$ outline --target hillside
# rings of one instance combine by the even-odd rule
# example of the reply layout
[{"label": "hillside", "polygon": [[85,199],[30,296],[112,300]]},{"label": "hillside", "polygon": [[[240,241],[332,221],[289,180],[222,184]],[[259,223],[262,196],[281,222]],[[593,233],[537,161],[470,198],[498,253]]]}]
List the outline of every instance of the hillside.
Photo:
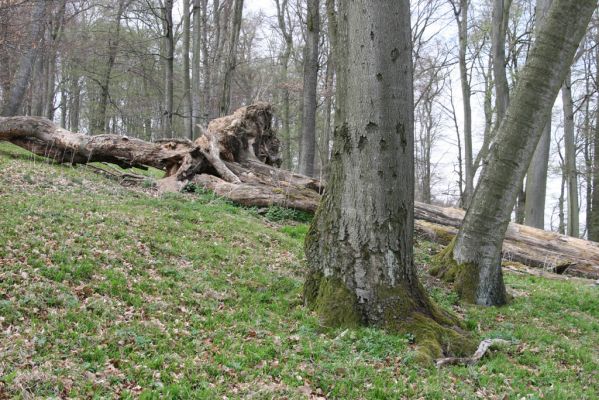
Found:
[{"label": "hillside", "polygon": [[55,166],[14,146],[0,142],[0,386],[0,399],[41,397],[82,398],[329,398],[354,399],[413,398],[518,398],[593,399],[599,392],[599,287],[579,283],[508,274],[505,280],[515,298],[507,307],[486,309],[458,304],[455,296],[425,272],[436,246],[420,240],[415,254],[429,292],[440,304],[461,315],[474,336],[479,338],[498,337],[514,341],[513,345],[494,351],[475,367],[422,368],[414,360],[414,336],[401,337],[366,328],[350,332],[322,328],[315,316],[302,306],[300,295],[303,278],[302,243],[308,225],[288,218],[305,219],[304,215],[273,208],[263,215],[254,209],[240,208],[207,192],[159,196],[151,189],[151,178],[140,187],[126,188],[86,167]]}]

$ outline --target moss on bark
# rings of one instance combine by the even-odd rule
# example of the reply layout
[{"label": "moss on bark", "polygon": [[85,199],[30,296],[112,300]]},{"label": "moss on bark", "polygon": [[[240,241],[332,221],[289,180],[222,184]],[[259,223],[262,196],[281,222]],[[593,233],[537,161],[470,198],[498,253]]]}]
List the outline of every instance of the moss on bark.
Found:
[{"label": "moss on bark", "polygon": [[[476,349],[476,343],[467,332],[462,330],[462,325],[458,318],[440,308],[426,298],[424,288],[419,283],[414,291],[402,285],[395,287],[378,287],[377,292],[383,314],[378,327],[395,334],[408,334],[414,337],[417,345],[415,360],[419,364],[430,366],[435,358],[446,356],[462,356],[469,355]],[[319,315],[324,326],[354,328],[364,324],[365,319],[362,315],[356,297],[339,278],[324,277],[321,272],[310,272],[304,286],[304,303]]]},{"label": "moss on bark", "polygon": [[321,320],[322,325],[328,327],[346,327],[353,328],[358,327],[361,323],[361,317],[357,305],[357,298],[345,285],[340,279],[332,277],[325,277],[321,272],[311,272],[307,278],[304,287],[304,301],[307,306],[318,314]]},{"label": "moss on bark", "polygon": [[453,255],[456,240],[454,238],[434,259],[434,266],[429,270],[430,274],[443,280],[454,284],[454,289],[463,301],[470,303],[476,303],[479,276],[477,267],[472,263],[465,263],[459,264],[454,260]]}]

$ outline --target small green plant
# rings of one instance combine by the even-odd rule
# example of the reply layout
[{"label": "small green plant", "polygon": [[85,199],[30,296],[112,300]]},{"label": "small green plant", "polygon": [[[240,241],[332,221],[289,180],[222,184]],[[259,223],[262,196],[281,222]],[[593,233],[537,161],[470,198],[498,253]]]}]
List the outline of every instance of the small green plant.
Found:
[{"label": "small green plant", "polygon": [[308,213],[288,208],[277,206],[271,206],[266,213],[265,216],[269,221],[278,222],[288,220],[307,223],[311,221],[312,215],[308,214]]}]

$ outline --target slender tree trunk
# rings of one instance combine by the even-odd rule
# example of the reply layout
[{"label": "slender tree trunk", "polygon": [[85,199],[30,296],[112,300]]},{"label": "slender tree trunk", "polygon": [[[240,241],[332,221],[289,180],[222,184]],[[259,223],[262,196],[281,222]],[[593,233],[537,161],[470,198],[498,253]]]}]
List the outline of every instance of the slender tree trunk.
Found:
[{"label": "slender tree trunk", "polygon": [[197,137],[200,133],[200,129],[197,125],[201,124],[202,110],[202,97],[201,80],[202,52],[203,38],[202,31],[203,27],[202,12],[202,1],[208,1],[206,0],[193,0],[193,9],[192,13],[193,23],[193,31],[192,50],[193,48],[192,65],[191,92],[192,108],[192,124],[193,134]]},{"label": "slender tree trunk", "polygon": [[90,122],[91,134],[102,134],[106,132],[106,127],[108,102],[110,94],[110,83],[113,69],[116,59],[120,42],[121,22],[122,17],[131,0],[120,0],[115,18],[114,31],[109,34],[108,45],[108,52],[107,61],[103,73],[100,78],[100,98],[97,106],[97,110],[94,114]]},{"label": "slender tree trunk", "polygon": [[[548,169],[551,134],[551,113],[548,118],[541,138],[538,144],[528,170],[526,182],[525,211],[524,224],[544,230],[544,221],[546,192]],[[552,0],[537,0],[536,17],[537,23],[536,30],[537,34],[543,26],[546,15],[552,3]]]},{"label": "slender tree trunk", "polygon": [[184,105],[185,113],[184,126],[185,134],[190,140],[194,139],[193,123],[194,119],[193,101],[191,88],[190,65],[190,57],[191,35],[192,35],[191,28],[190,0],[183,0],[183,64]]},{"label": "slender tree trunk", "polygon": [[316,146],[316,120],[317,98],[318,70],[319,37],[320,33],[320,4],[319,0],[308,0],[306,21],[307,25],[306,36],[306,43],[304,55],[304,73],[302,123],[302,133],[300,137],[300,150],[299,173],[309,176],[314,176],[314,170]]},{"label": "slender tree trunk", "polygon": [[283,36],[285,47],[281,58],[282,74],[281,80],[283,85],[282,94],[282,120],[283,130],[282,134],[283,138],[283,161],[284,165],[287,170],[292,170],[293,166],[293,162],[291,152],[290,99],[289,82],[289,64],[291,55],[293,48],[293,38],[288,28],[288,24],[285,17],[288,12],[288,0],[275,0],[277,10],[278,24]]},{"label": "slender tree trunk", "polygon": [[30,36],[32,44],[29,49],[21,57],[19,61],[19,65],[15,74],[12,79],[11,89],[6,102],[2,110],[2,116],[10,116],[18,114],[31,78],[32,71],[37,57],[40,51],[40,42],[43,36],[44,30],[44,19],[46,11],[46,2],[40,1],[35,6],[32,13],[32,18]]},{"label": "slender tree trunk", "polygon": [[[596,107],[595,122],[593,142],[593,152],[592,175],[592,189],[591,212],[590,222],[588,228],[588,232],[589,240],[599,242],[599,107]],[[599,63],[599,47],[595,48],[596,70],[595,82],[599,85]],[[596,36],[599,40],[599,31]],[[599,92],[597,96],[599,103]]]},{"label": "slender tree trunk", "polygon": [[560,187],[560,194],[558,202],[558,221],[559,219],[558,232],[561,234],[566,234],[565,213],[564,211],[565,197],[566,176],[565,166],[562,165],[562,177]]},{"label": "slender tree trunk", "polygon": [[471,90],[468,71],[467,62],[468,32],[468,14],[469,0],[460,0],[459,9],[456,8],[455,17],[458,24],[459,50],[459,67],[462,93],[463,103],[463,112],[464,154],[464,164],[465,179],[464,198],[462,203],[465,207],[469,206],[474,186],[473,150],[472,143],[472,120],[471,97]]},{"label": "slender tree trunk", "polygon": [[163,137],[168,138],[173,137],[173,118],[174,96],[174,54],[175,48],[173,26],[173,0],[164,0],[163,23],[163,29],[165,54],[163,58],[165,63],[164,102],[164,108]]},{"label": "slender tree trunk", "polygon": [[530,51],[527,63],[522,71],[507,112],[498,132],[496,141],[490,151],[487,165],[483,171],[471,204],[457,237],[446,253],[456,262],[452,267],[441,271],[446,274],[451,270],[456,280],[456,288],[463,299],[482,305],[500,305],[506,303],[506,294],[501,269],[501,248],[517,194],[519,183],[523,178],[550,114],[552,106],[573,60],[575,52],[596,6],[596,0],[555,0],[538,32],[537,38]]},{"label": "slender tree trunk", "polygon": [[492,42],[492,51],[493,69],[495,81],[496,99],[497,125],[499,125],[504,116],[509,104],[509,86],[506,73],[506,62],[505,49],[507,25],[509,20],[509,12],[512,0],[494,0],[493,5]]},{"label": "slender tree trunk", "polygon": [[[306,240],[306,254],[310,271],[304,287],[304,300],[321,318],[321,323],[327,326],[347,326],[368,325],[381,327],[393,331],[411,331],[419,342],[431,340],[433,347],[427,350],[423,357],[440,356],[439,342],[457,336],[455,331],[440,326],[436,323],[452,325],[451,317],[441,315],[428,298],[418,280],[414,266],[412,245],[414,178],[412,63],[409,1],[405,0],[380,0],[375,8],[366,0],[341,0],[340,5],[340,19],[339,42],[344,48],[337,64],[339,94],[337,109],[345,110],[336,122],[333,156],[330,165],[330,180],[319,210]],[[445,333],[436,335],[437,329]]]},{"label": "slender tree trunk", "polygon": [[565,171],[568,189],[567,192],[568,215],[567,234],[574,237],[579,237],[579,212],[578,189],[578,183],[576,163],[576,151],[574,119],[574,109],[572,97],[571,80],[571,72],[569,72],[562,86],[562,98],[564,118],[565,165],[564,171]]},{"label": "slender tree trunk", "polygon": [[208,25],[209,21],[208,16],[208,0],[201,0],[202,10],[201,9],[202,21],[202,38],[201,42],[202,54],[203,78],[202,102],[203,120],[204,125],[207,126],[210,121],[210,114],[212,95],[212,71],[210,63],[209,42],[209,36]]},{"label": "slender tree trunk", "polygon": [[243,5],[243,0],[234,0],[233,18],[229,38],[229,44],[228,53],[225,62],[225,68],[223,82],[223,87],[219,109],[221,117],[226,115],[230,112],[232,78],[237,62],[237,50],[242,21]]}]

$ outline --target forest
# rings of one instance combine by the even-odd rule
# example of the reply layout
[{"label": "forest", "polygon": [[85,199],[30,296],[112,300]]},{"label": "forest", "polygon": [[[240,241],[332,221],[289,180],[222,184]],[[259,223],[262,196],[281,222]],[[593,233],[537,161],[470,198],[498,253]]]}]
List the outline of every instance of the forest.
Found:
[{"label": "forest", "polygon": [[295,399],[528,398],[593,399],[599,391],[599,9],[593,0],[0,0],[0,241],[0,398],[280,398]]}]

